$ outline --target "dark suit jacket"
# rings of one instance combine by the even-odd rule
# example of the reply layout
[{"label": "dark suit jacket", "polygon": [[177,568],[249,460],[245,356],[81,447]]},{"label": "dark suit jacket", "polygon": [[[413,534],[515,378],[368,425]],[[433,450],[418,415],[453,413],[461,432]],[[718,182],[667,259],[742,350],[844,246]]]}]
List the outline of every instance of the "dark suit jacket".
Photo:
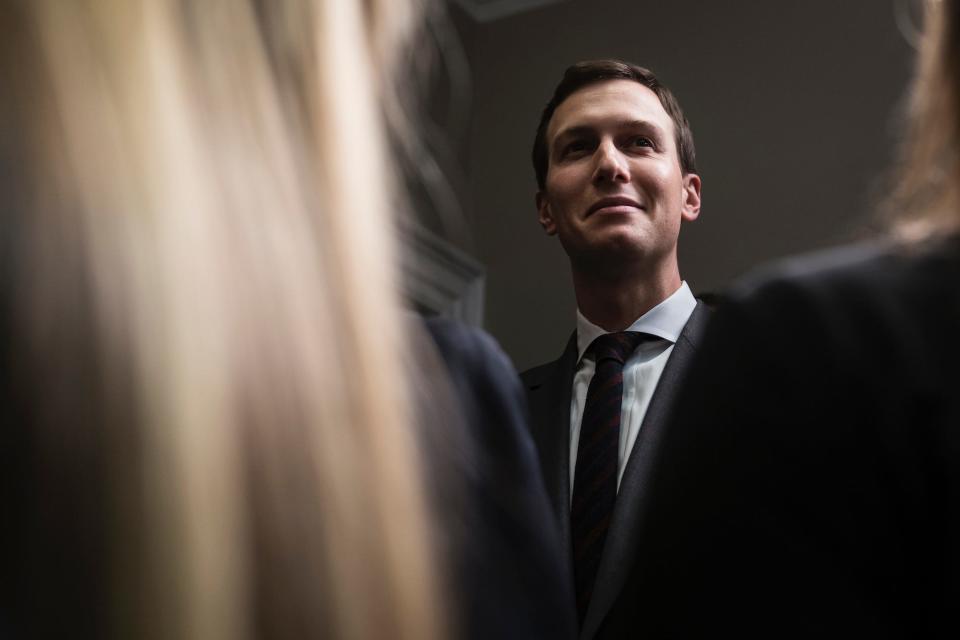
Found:
[{"label": "dark suit jacket", "polygon": [[[592,597],[580,634],[581,639],[612,637],[606,630],[605,619],[612,614],[618,596],[629,575],[631,563],[636,551],[636,540],[641,524],[640,515],[647,496],[650,461],[659,444],[665,419],[709,315],[708,307],[698,302],[670,356],[651,401],[623,474]],[[521,374],[530,404],[531,425],[555,518],[559,520],[559,527],[569,569],[572,574],[572,559],[569,504],[570,496],[570,405],[577,358],[576,334],[574,332],[559,360],[526,371]],[[629,616],[632,603],[622,603],[623,615]],[[640,621],[634,629],[643,629]]]},{"label": "dark suit jacket", "polygon": [[[436,481],[457,485],[445,504],[441,504],[441,525],[452,539],[451,559],[455,595],[459,600],[460,631],[454,637],[486,639],[547,640],[573,639],[576,631],[576,617],[571,574],[566,566],[556,529],[543,524],[552,517],[532,439],[528,432],[526,400],[511,363],[488,334],[444,320],[430,320],[427,325],[446,366],[465,432],[451,436],[449,430],[455,426],[446,420],[439,441],[426,449],[434,461],[443,460],[447,471],[439,473]],[[435,393],[440,387],[434,383],[428,391]]]},{"label": "dark suit jacket", "polygon": [[960,330],[960,243],[952,241],[924,252],[858,247],[789,263],[747,284],[714,317],[682,392],[653,475],[654,489],[634,576],[622,598],[638,605],[652,637],[960,637]]}]

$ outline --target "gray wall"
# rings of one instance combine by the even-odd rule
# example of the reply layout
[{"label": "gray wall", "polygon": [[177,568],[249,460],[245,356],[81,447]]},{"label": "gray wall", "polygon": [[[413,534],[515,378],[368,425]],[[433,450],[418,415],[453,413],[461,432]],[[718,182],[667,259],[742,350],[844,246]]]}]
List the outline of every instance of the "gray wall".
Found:
[{"label": "gray wall", "polygon": [[558,356],[573,326],[574,306],[567,260],[555,238],[545,236],[537,224],[533,202],[535,185],[528,154],[538,115],[565,67],[578,59],[620,57],[652,68],[675,91],[693,125],[703,185],[703,209],[700,219],[682,230],[680,245],[681,273],[696,292],[719,291],[753,265],[784,255],[839,243],[858,233],[870,217],[871,194],[894,149],[897,107],[906,87],[913,53],[895,25],[893,0],[771,0],[646,2],[635,0],[573,0],[482,25],[456,15],[455,20],[464,37],[473,77],[472,125],[463,144],[467,218],[473,234],[471,250],[488,269],[486,325],[521,369]]}]

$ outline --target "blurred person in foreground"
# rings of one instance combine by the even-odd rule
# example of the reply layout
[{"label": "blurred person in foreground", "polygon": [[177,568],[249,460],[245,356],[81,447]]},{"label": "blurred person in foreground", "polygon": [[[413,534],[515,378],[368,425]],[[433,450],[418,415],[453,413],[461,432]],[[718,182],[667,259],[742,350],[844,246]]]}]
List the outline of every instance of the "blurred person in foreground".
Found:
[{"label": "blurred person in foreground", "polygon": [[927,2],[925,24],[903,143],[899,185],[890,200],[899,215],[886,240],[792,260],[746,280],[714,317],[678,402],[651,483],[652,501],[634,580],[621,596],[649,620],[652,637],[801,637],[960,637],[960,363],[960,67],[960,1]]},{"label": "blurred person in foreground", "polygon": [[0,102],[0,177],[5,213],[0,238],[0,294],[2,333],[0,467],[4,524],[0,540],[0,637],[245,638],[325,638],[564,637],[565,582],[554,537],[541,523],[548,511],[532,447],[523,427],[523,398],[504,356],[481,334],[447,325],[432,325],[433,343],[420,325],[403,319],[397,285],[393,181],[380,105],[395,105],[393,78],[420,20],[420,6],[400,0],[224,1],[220,2],[3,0],[0,42],[4,96]]}]

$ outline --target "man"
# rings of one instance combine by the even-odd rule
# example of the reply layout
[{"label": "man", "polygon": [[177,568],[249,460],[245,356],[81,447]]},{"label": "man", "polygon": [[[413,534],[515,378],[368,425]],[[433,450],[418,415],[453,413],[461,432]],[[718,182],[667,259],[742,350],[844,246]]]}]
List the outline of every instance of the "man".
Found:
[{"label": "man", "polygon": [[678,271],[677,246],[681,224],[698,218],[701,202],[701,180],[696,173],[694,146],[689,124],[671,92],[649,71],[617,60],[582,62],[568,68],[543,113],[534,142],[533,159],[538,185],[536,203],[540,223],[548,235],[556,235],[569,258],[577,304],[576,329],[559,359],[521,373],[530,401],[533,431],[547,485],[573,565],[581,638],[621,637],[642,627],[642,620],[631,626],[630,603],[616,600],[630,573],[646,492],[645,479],[655,454],[665,413],[707,317],[706,306],[697,302]]}]

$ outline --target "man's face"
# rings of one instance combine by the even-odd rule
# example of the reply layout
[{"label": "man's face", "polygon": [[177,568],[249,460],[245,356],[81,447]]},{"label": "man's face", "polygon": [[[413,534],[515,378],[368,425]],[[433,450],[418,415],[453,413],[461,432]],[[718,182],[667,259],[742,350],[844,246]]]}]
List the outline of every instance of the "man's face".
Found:
[{"label": "man's face", "polygon": [[575,268],[601,267],[636,270],[676,269],[676,249],[681,220],[695,220],[700,211],[700,179],[696,174],[682,174],[675,142],[674,125],[654,92],[636,81],[621,79],[592,83],[571,94],[555,111],[546,132],[548,167],[544,190],[536,194],[540,223],[549,235],[557,234]]}]

